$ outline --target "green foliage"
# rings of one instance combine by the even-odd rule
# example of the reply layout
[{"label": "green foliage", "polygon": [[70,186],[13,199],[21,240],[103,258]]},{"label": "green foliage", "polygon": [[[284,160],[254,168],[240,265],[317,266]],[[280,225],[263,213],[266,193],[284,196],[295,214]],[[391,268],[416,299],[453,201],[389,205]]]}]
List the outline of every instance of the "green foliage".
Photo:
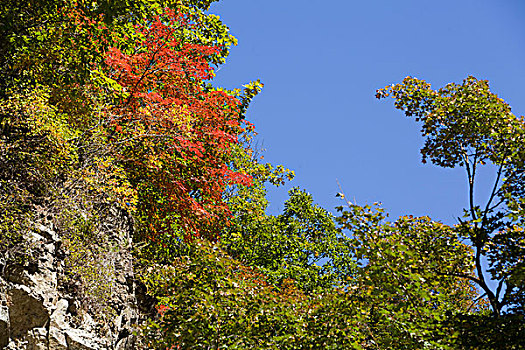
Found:
[{"label": "green foliage", "polygon": [[[470,261],[475,267],[475,276],[468,278],[480,288],[490,304],[493,317],[502,320],[496,321],[481,317],[475,321],[499,322],[504,329],[506,320],[525,314],[525,260],[524,208],[525,198],[525,123],[524,118],[513,115],[509,105],[489,90],[489,82],[469,77],[460,84],[451,83],[438,90],[432,90],[429,84],[416,78],[408,77],[402,83],[385,87],[377,92],[378,99],[390,96],[395,99],[395,107],[403,111],[409,117],[414,117],[423,124],[421,131],[427,142],[421,150],[424,163],[427,159],[441,167],[464,167],[467,176],[469,205],[455,230],[458,234],[471,242],[474,253]],[[480,166],[490,164],[495,171],[495,180],[486,203],[478,203],[474,195]],[[507,346],[511,349],[515,341],[523,337],[523,328],[510,328],[516,330]],[[487,282],[489,277],[497,282],[497,288],[490,288]],[[488,270],[481,264],[485,258],[488,262]],[[486,339],[498,339],[494,333]],[[488,325],[485,329],[497,329]]]},{"label": "green foliage", "polygon": [[31,259],[30,250],[31,246],[23,234],[29,226],[29,213],[23,207],[24,198],[20,198],[9,191],[3,190],[7,184],[3,180],[0,184],[1,188],[0,191],[0,273],[3,273],[5,268],[10,265],[23,265]]},{"label": "green foliage", "polygon": [[351,243],[354,256],[359,265],[352,285],[368,291],[365,303],[371,307],[369,325],[372,339],[379,349],[395,348],[400,349],[444,348],[457,336],[452,329],[445,327],[443,321],[446,314],[467,313],[483,310],[485,305],[476,301],[477,291],[471,280],[473,274],[472,249],[459,241],[459,237],[453,228],[433,221],[426,217],[419,218],[403,217],[394,222],[387,222],[383,211],[380,207],[360,206],[349,203],[349,208],[340,207],[341,215],[337,220],[343,229],[348,230],[352,236]]},{"label": "green foliage", "polygon": [[81,121],[91,121],[92,112],[67,113],[53,102],[48,89],[39,85],[32,90],[14,94],[0,102],[0,109],[3,125],[0,143],[0,248],[2,252],[4,268],[16,266],[26,266],[35,259],[40,247],[36,246],[32,239],[32,232],[41,233],[38,229],[41,225],[56,232],[64,254],[65,278],[63,286],[73,295],[83,302],[82,308],[102,311],[100,317],[109,316],[109,300],[114,292],[114,278],[109,261],[114,258],[110,245],[107,241],[107,228],[100,227],[103,212],[110,204],[118,206],[120,195],[112,183],[119,174],[113,174],[110,179],[102,164],[94,160],[105,158],[101,135],[94,128],[91,135],[80,138],[83,125]]},{"label": "green foliage", "polygon": [[25,264],[30,257],[31,245],[27,239],[27,232],[34,228],[32,222],[36,215],[37,208],[42,205],[51,194],[53,187],[57,184],[56,179],[63,174],[65,166],[64,160],[67,156],[62,145],[50,136],[51,130],[42,126],[41,121],[44,116],[53,113],[45,105],[45,97],[39,90],[26,95],[14,95],[9,99],[0,101],[0,249],[3,253],[6,265],[13,264]]},{"label": "green foliage", "polygon": [[63,200],[60,204],[64,207],[53,218],[57,230],[60,234],[61,244],[60,248],[64,255],[64,273],[59,276],[61,286],[81,304],[78,311],[91,313],[95,321],[104,324],[116,317],[118,306],[113,304],[122,290],[117,279],[132,272],[125,270],[133,267],[125,265],[126,252],[130,248],[126,246],[130,228],[127,225],[126,218],[117,206],[111,207],[99,204],[93,207],[86,203],[78,202],[74,203]]},{"label": "green foliage", "polygon": [[[263,88],[258,79],[234,91],[213,87],[214,68],[224,62],[236,40],[218,16],[205,12],[215,0],[7,1],[0,3],[0,253],[0,268],[31,260],[26,236],[43,214],[58,232],[65,255],[66,285],[102,317],[111,317],[111,301],[116,270],[112,259],[125,248],[109,236],[132,233],[136,272],[157,304],[158,313],[146,322],[144,333],[147,348],[316,349],[423,349],[490,348],[507,338],[507,349],[522,348],[525,293],[525,121],[513,115],[508,105],[489,90],[488,82],[469,77],[461,84],[450,84],[437,91],[415,77],[377,91],[378,98],[393,96],[396,107],[421,122],[426,142],[421,151],[424,159],[443,167],[464,167],[469,181],[469,209],[455,228],[423,218],[403,217],[389,223],[380,208],[350,204],[337,219],[314,203],[310,193],[292,188],[281,215],[267,215],[266,184],[280,185],[295,176],[289,169],[264,163],[253,145],[254,126],[245,120],[250,102]],[[487,162],[496,168],[496,180],[488,202],[481,206],[473,200],[477,169]],[[494,291],[488,287],[486,274],[500,283]],[[488,271],[482,269],[482,255],[488,259]],[[109,227],[123,219],[127,227]]]},{"label": "green foliage", "polygon": [[361,315],[355,305],[359,305],[351,295],[335,290],[328,294],[320,294],[314,297],[308,297],[295,287],[293,281],[287,279],[279,290],[265,282],[265,276],[255,269],[244,266],[221,250],[219,246],[205,241],[194,241],[190,247],[189,254],[175,260],[171,266],[152,266],[144,277],[149,291],[159,299],[158,318],[150,322],[146,330],[149,346],[160,349],[173,347],[184,349],[194,348],[209,349],[225,348],[234,349],[295,349],[318,348],[326,349],[351,348],[361,348],[362,337],[359,331]]},{"label": "green foliage", "polygon": [[277,216],[259,215],[255,213],[244,213],[235,218],[231,226],[221,237],[221,242],[232,256],[249,266],[255,266],[268,277],[272,284],[278,285],[288,279],[294,280],[298,288],[310,292],[315,290],[345,286],[348,279],[352,278],[354,263],[350,254],[349,241],[342,235],[336,227],[333,216],[325,210],[314,204],[312,195],[295,188],[289,191],[290,198],[285,202],[283,214]]},{"label": "green foliage", "polygon": [[[275,166],[269,163],[263,163],[263,156],[259,155],[262,150],[258,150],[254,144],[254,139],[257,134],[252,124],[246,121],[246,126],[243,131],[239,136],[240,142],[232,146],[232,154],[231,165],[232,169],[241,170],[251,177],[252,181],[249,185],[240,184],[235,186],[231,186],[224,194],[227,200],[229,208],[233,214],[235,222],[248,221],[266,216],[265,213],[268,203],[266,196],[266,185],[280,186],[287,181],[292,180],[295,175],[293,171],[285,168],[281,165]],[[245,112],[250,101],[260,89],[262,85],[256,82],[247,86],[244,93],[241,97],[242,101],[242,108]],[[239,94],[240,90],[234,93]]]}]

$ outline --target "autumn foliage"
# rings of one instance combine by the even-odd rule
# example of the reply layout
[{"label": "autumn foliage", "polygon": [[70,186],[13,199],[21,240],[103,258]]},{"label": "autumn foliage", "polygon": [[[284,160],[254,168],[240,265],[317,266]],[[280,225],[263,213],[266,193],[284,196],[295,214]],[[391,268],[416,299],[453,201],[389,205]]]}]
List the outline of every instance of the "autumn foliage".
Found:
[{"label": "autumn foliage", "polygon": [[[195,236],[215,237],[220,226],[225,224],[230,213],[222,195],[228,185],[250,185],[250,176],[230,168],[232,145],[239,142],[238,135],[242,133],[244,124],[240,110],[242,102],[232,94],[212,87],[207,81],[214,77],[212,57],[222,51],[220,47],[195,43],[185,37],[185,32],[192,32],[195,22],[191,14],[166,9],[149,23],[134,25],[134,46],[124,50],[117,47],[110,47],[105,57],[107,77],[115,82],[120,90],[118,103],[105,110],[115,142],[126,141],[118,158],[126,168],[141,197],[138,205],[146,218],[149,234],[172,231],[174,226],[179,225],[186,233],[186,237]],[[123,37],[126,44],[130,37]]]},{"label": "autumn foliage", "polygon": [[[99,305],[98,311],[120,307],[109,303],[115,278],[98,272],[111,264],[114,250],[133,255],[133,280],[125,283],[144,290],[135,348],[182,349],[200,348],[261,349],[423,349],[493,348],[503,337],[525,340],[523,322],[525,293],[524,272],[524,120],[511,114],[510,107],[489,90],[488,82],[469,77],[460,85],[454,83],[435,91],[426,82],[411,78],[377,91],[377,98],[394,97],[396,107],[423,123],[423,159],[443,167],[463,166],[468,174],[470,201],[468,210],[457,226],[448,226],[425,217],[406,216],[391,222],[380,206],[363,206],[349,202],[338,208],[338,218],[315,204],[310,193],[293,187],[280,215],[267,215],[266,184],[280,185],[294,177],[290,170],[262,162],[258,149],[252,146],[255,127],[245,119],[250,102],[263,86],[258,80],[232,91],[214,86],[215,69],[224,62],[236,40],[217,16],[206,11],[214,0],[96,0],[33,0],[26,2],[10,0],[0,2],[0,222],[0,269],[26,267],[31,256],[24,238],[40,220],[48,220],[60,237],[66,277],[76,290],[71,297]],[[486,163],[496,166],[496,179],[488,204],[475,204],[473,192],[476,169]],[[114,243],[104,222],[125,222],[128,244]],[[488,278],[501,281],[494,292],[488,285]]]}]

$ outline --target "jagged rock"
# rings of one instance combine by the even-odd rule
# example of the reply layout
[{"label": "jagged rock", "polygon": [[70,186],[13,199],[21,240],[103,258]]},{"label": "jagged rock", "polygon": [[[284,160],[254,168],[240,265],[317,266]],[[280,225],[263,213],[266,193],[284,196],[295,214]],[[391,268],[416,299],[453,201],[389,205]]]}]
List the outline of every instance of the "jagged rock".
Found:
[{"label": "jagged rock", "polygon": [[65,334],[58,328],[51,326],[49,330],[49,337],[48,335],[49,343],[49,350],[66,350],[69,348],[68,347]]},{"label": "jagged rock", "polygon": [[29,330],[40,327],[44,327],[49,318],[49,313],[44,307],[42,301],[31,295],[31,290],[26,286],[18,286],[20,287],[9,290],[8,295],[9,319],[10,321],[11,337],[18,338],[25,336]]},{"label": "jagged rock", "polygon": [[35,225],[38,230],[40,235],[44,236],[48,241],[49,242],[54,242],[58,240],[58,237],[56,232],[51,228],[45,225],[39,223],[35,223],[37,224]]},{"label": "jagged rock", "polygon": [[102,349],[96,342],[94,338],[92,333],[85,332],[77,329],[71,329],[66,332],[66,339],[68,347],[68,350],[97,350]]},{"label": "jagged rock", "polygon": [[[82,319],[82,328],[89,332],[94,331],[96,324],[92,317],[89,313],[84,313]],[[117,328],[119,328],[118,325]]]},{"label": "jagged rock", "polygon": [[105,308],[92,308],[89,297],[79,294],[84,289],[78,289],[65,278],[66,268],[64,258],[68,254],[63,250],[60,236],[51,224],[35,224],[35,229],[27,234],[32,259],[24,264],[11,264],[5,259],[0,262],[0,349],[13,350],[100,350],[113,349],[124,350],[135,349],[134,326],[140,322],[133,271],[132,257],[129,251],[131,224],[125,217],[119,217],[119,211],[114,209],[100,226],[104,228],[103,234],[108,237],[109,252],[101,263],[108,267],[99,274],[111,288]]},{"label": "jagged rock", "polygon": [[28,350],[48,350],[47,330],[44,328],[35,328],[28,332],[27,338],[26,336],[28,342],[27,347]]},{"label": "jagged rock", "polygon": [[1,304],[2,300],[0,300],[0,348],[2,348],[6,347],[9,341],[10,334],[9,325],[10,324],[9,319],[9,311],[8,307]]}]

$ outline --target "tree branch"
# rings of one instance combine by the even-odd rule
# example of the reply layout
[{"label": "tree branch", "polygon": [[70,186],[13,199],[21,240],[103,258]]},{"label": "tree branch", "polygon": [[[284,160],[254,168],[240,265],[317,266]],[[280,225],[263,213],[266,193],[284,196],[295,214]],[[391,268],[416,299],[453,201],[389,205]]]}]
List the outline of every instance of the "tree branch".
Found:
[{"label": "tree branch", "polygon": [[[490,212],[493,208],[490,208],[490,205],[495,197],[495,196],[498,191],[499,182],[501,177],[502,172],[503,170],[504,160],[502,160],[498,170],[496,179],[490,196],[485,208],[483,215],[482,223],[481,225],[483,228],[486,223],[486,220],[489,210]],[[505,155],[504,155],[503,159],[507,156]],[[501,204],[501,202],[497,204]]]},{"label": "tree branch", "polygon": [[[463,152],[463,156],[465,165],[465,168],[467,172],[469,187],[469,204],[471,216],[473,220],[476,220],[476,215],[474,209],[474,187],[475,167],[472,172],[471,169],[469,157],[469,156],[462,145],[460,143],[460,146]],[[477,228],[477,223],[475,225]]]}]

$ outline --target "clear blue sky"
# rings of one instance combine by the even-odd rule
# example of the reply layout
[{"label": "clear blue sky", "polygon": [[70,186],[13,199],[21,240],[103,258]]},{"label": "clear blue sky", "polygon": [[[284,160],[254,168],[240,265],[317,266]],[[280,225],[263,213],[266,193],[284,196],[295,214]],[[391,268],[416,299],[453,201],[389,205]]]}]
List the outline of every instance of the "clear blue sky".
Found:
[{"label": "clear blue sky", "polygon": [[[217,84],[234,89],[259,77],[266,86],[250,107],[248,119],[255,124],[264,147],[266,160],[274,164],[282,164],[296,172],[296,178],[285,187],[270,191],[270,213],[275,214],[281,210],[289,188],[298,186],[312,193],[317,203],[330,210],[342,202],[335,197],[338,179],[348,197],[362,204],[380,201],[393,218],[406,214],[430,216],[435,219],[452,225],[466,203],[466,179],[461,169],[443,169],[420,163],[419,149],[423,141],[417,124],[393,108],[392,100],[375,100],[375,90],[389,84],[399,82],[408,75],[424,79],[437,88],[449,82],[460,82],[469,75],[491,81],[491,90],[510,103],[515,114],[525,114],[525,0],[446,0],[436,1],[414,0],[323,1],[271,0],[222,0],[211,7],[211,12],[219,15],[239,40],[227,62],[218,73]],[[489,173],[480,189],[480,199],[490,179]]]}]

